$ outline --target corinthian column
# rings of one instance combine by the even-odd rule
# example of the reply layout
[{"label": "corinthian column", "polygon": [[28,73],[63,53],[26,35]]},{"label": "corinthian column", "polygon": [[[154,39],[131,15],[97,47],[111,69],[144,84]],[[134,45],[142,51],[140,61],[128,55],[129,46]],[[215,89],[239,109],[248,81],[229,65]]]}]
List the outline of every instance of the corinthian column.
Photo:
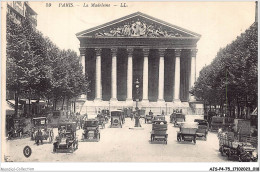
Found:
[{"label": "corinthian column", "polygon": [[[196,80],[196,55],[197,51],[196,49],[192,49],[191,52],[191,66],[190,81],[190,88],[189,86],[190,90],[192,86],[193,87]],[[191,95],[190,96],[190,101],[195,101],[195,97]]]},{"label": "corinthian column", "polygon": [[111,101],[117,101],[117,56],[116,58],[117,53],[117,49],[116,48],[112,48],[114,49],[111,49],[112,57],[112,67],[111,71],[112,69],[111,74]]},{"label": "corinthian column", "polygon": [[175,89],[174,90],[174,102],[180,102],[180,62],[181,50],[177,49],[175,51],[175,76],[174,85]]},{"label": "corinthian column", "polygon": [[[85,76],[85,69],[86,71],[85,62],[85,57],[86,49],[80,49],[80,57],[79,61],[80,59],[80,63],[82,66],[82,71]],[[85,93],[81,95],[80,94],[80,99],[87,99],[87,92]]]},{"label": "corinthian column", "polygon": [[159,49],[159,71],[158,92],[158,100],[156,101],[160,102],[164,102],[164,57],[165,49]]},{"label": "corinthian column", "polygon": [[149,49],[143,49],[143,53],[144,57],[143,62],[143,95],[142,102],[148,102],[148,61]]},{"label": "corinthian column", "polygon": [[102,92],[101,77],[101,49],[95,49],[96,53],[96,71],[95,86],[96,86],[95,91],[95,101],[101,101],[102,99]]},{"label": "corinthian column", "polygon": [[133,49],[131,48],[127,48],[128,57],[127,72],[127,96],[126,101],[130,101],[130,102],[134,101],[132,99],[132,86],[133,82],[132,84],[133,76],[133,66],[132,59]]}]

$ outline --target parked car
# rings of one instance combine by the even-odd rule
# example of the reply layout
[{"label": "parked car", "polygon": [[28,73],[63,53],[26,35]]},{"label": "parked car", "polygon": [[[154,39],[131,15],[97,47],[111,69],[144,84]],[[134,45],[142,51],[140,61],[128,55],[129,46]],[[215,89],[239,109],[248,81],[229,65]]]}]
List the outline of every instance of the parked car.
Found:
[{"label": "parked car", "polygon": [[217,131],[218,129],[223,127],[224,125],[224,118],[222,117],[217,116],[213,116],[211,120],[210,129],[210,131]]},{"label": "parked car", "polygon": [[184,122],[180,124],[180,130],[177,134],[177,140],[178,142],[185,141],[194,142],[195,145],[196,143],[196,138],[197,134],[196,133],[198,128],[198,124],[196,123],[188,123]]},{"label": "parked car", "polygon": [[207,121],[205,120],[200,119],[196,119],[193,121],[198,123],[198,128],[196,134],[197,134],[197,138],[204,138],[204,140],[207,140],[208,128],[209,126]]},{"label": "parked car", "polygon": [[49,144],[50,143],[52,142],[54,137],[53,128],[49,128],[47,124],[47,118],[45,117],[36,117],[38,118],[33,118],[31,132],[31,139],[35,141],[36,144],[39,144],[39,142],[43,143],[43,140],[48,140]]},{"label": "parked car", "polygon": [[151,138],[151,143],[155,141],[163,141],[166,145],[167,143],[168,136],[167,131],[167,121],[163,120],[154,120],[152,125]]},{"label": "parked car", "polygon": [[173,121],[174,126],[178,126],[181,124],[179,123],[185,122],[185,115],[181,113],[176,113],[176,115],[173,120]]},{"label": "parked car", "polygon": [[84,122],[84,127],[83,125],[84,132],[82,134],[82,140],[85,141],[99,141],[100,139],[99,124],[98,120],[94,119],[89,119],[85,121]]},{"label": "parked car", "polygon": [[73,152],[78,149],[78,140],[76,134],[76,122],[62,122],[58,124],[58,136],[56,136],[56,140],[53,144],[53,152],[62,153],[68,153]]},{"label": "parked car", "polygon": [[124,119],[124,115],[122,111],[120,110],[113,110],[115,111],[111,111],[111,127],[110,125],[111,129],[113,127],[118,127],[122,128],[122,126],[125,120]]},{"label": "parked car", "polygon": [[241,142],[235,139],[234,134],[233,132],[223,132],[219,134],[219,150],[222,156],[226,155],[228,159],[235,159],[239,161],[245,162],[249,162],[254,161],[252,162],[257,162],[258,157],[256,149],[253,145],[247,142]]},{"label": "parked car", "polygon": [[165,121],[165,116],[163,115],[156,115],[155,117],[154,115],[153,122],[156,121]]},{"label": "parked car", "polygon": [[23,129],[25,126],[25,118],[14,118],[10,120],[14,121],[11,123],[13,123],[13,127],[11,127],[11,128],[8,132],[8,139],[15,139],[23,137],[24,133]]},{"label": "parked car", "polygon": [[98,125],[101,126],[102,129],[106,128],[105,127],[106,120],[104,115],[103,114],[99,114],[99,116],[98,114],[96,119],[98,120]]},{"label": "parked car", "polygon": [[153,121],[153,117],[154,117],[152,112],[150,111],[148,115],[145,116],[145,123],[152,123]]}]

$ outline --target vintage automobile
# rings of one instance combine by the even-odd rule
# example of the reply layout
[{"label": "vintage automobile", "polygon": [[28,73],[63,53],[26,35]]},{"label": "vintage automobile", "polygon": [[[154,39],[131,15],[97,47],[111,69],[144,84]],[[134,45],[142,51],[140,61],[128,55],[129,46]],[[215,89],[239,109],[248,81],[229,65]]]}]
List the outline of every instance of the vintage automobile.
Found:
[{"label": "vintage automobile", "polygon": [[103,114],[99,114],[99,116],[98,114],[96,119],[98,120],[98,125],[101,126],[102,130],[103,129],[105,128],[105,124],[106,120],[104,115]]},{"label": "vintage automobile", "polygon": [[245,162],[249,162],[254,161],[252,162],[257,162],[257,157],[258,159],[256,148],[251,145],[250,143],[246,142],[240,142],[237,140],[235,140],[234,133],[232,132],[223,132],[219,134],[219,150],[222,156],[226,155],[228,158],[229,159],[236,159],[239,161]]},{"label": "vintage automobile", "polygon": [[131,117],[132,112],[132,108],[124,108],[124,114],[126,118],[129,117]]},{"label": "vintage automobile", "polygon": [[176,118],[176,114],[178,113],[182,114],[182,109],[178,110],[180,109],[175,109],[177,110],[173,110],[173,112],[170,116],[170,123],[174,123],[174,121]]},{"label": "vintage automobile", "polygon": [[208,122],[206,120],[200,119],[196,119],[193,121],[198,123],[198,128],[196,134],[197,134],[197,138],[204,138],[204,140],[207,140],[208,128]]},{"label": "vintage automobile", "polygon": [[140,118],[144,118],[145,120],[145,109],[138,109],[138,113],[140,116]]},{"label": "vintage automobile", "polygon": [[53,144],[53,152],[62,153],[68,153],[73,152],[78,149],[78,140],[76,134],[76,122],[62,122],[58,124],[58,135],[56,136],[56,140]]},{"label": "vintage automobile", "polygon": [[218,129],[223,127],[224,125],[224,118],[219,116],[213,116],[211,120],[210,129],[210,131],[217,131]]},{"label": "vintage automobile", "polygon": [[54,137],[53,128],[48,128],[47,122],[47,118],[45,117],[36,117],[38,118],[33,118],[32,122],[31,135],[31,139],[34,140],[37,145],[39,144],[39,142],[43,143],[43,140],[48,140],[50,144],[52,142]]},{"label": "vintage automobile", "polygon": [[167,131],[167,121],[163,120],[154,120],[152,125],[151,138],[151,143],[155,141],[162,141],[166,144],[167,144],[167,140],[168,136]]},{"label": "vintage automobile", "polygon": [[173,118],[173,122],[174,126],[178,126],[181,124],[179,123],[185,122],[185,115],[181,113],[176,113],[176,115],[174,119]]},{"label": "vintage automobile", "polygon": [[152,123],[153,121],[153,117],[154,117],[152,112],[150,111],[148,115],[145,116],[145,123]]},{"label": "vintage automobile", "polygon": [[99,141],[100,139],[99,124],[98,120],[94,119],[89,119],[85,121],[84,122],[84,128],[83,126],[84,132],[82,134],[82,140],[85,141]]},{"label": "vintage automobile", "polygon": [[105,119],[106,124],[107,123],[110,117],[110,113],[109,110],[105,109],[104,108],[101,112],[101,116],[102,114]]},{"label": "vintage automobile", "polygon": [[177,140],[178,142],[185,141],[194,142],[195,145],[196,143],[196,138],[197,134],[196,133],[198,128],[198,124],[193,122],[190,123],[184,122],[180,124],[180,129],[177,134]]},{"label": "vintage automobile", "polygon": [[112,128],[113,127],[118,127],[122,128],[122,126],[125,120],[124,115],[124,113],[120,110],[113,110],[115,111],[111,111],[111,123],[110,127]]},{"label": "vintage automobile", "polygon": [[156,121],[165,121],[165,116],[163,115],[157,115],[153,117],[153,122]]},{"label": "vintage automobile", "polygon": [[25,126],[25,119],[23,118],[15,118],[11,120],[13,121],[13,126],[8,132],[8,139],[14,139],[23,137],[24,133],[23,129]]}]

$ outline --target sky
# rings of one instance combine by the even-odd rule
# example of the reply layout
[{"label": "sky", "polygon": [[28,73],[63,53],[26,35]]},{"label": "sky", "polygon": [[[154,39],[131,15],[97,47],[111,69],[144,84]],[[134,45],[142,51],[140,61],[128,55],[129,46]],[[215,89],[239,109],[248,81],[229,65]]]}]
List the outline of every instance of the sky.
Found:
[{"label": "sky", "polygon": [[[125,2],[127,7],[120,7],[120,2],[103,2],[106,4],[110,4],[110,7],[83,7],[84,2],[73,2],[73,7],[58,7],[65,5],[60,2],[50,2],[52,7],[46,7],[46,2],[30,2],[31,7],[38,13],[37,19],[38,21],[37,29],[41,31],[44,35],[48,37],[61,49],[71,49],[75,51],[79,54],[79,40],[77,39],[75,34],[82,31],[105,23],[138,11],[170,23],[197,33],[201,35],[201,39],[198,41],[197,46],[198,52],[196,62],[196,73],[197,77],[202,67],[211,63],[215,57],[220,48],[224,48],[228,44],[232,42],[238,36],[252,25],[255,19],[255,2],[251,1],[241,2]],[[86,4],[91,5],[91,2],[85,2]]]}]

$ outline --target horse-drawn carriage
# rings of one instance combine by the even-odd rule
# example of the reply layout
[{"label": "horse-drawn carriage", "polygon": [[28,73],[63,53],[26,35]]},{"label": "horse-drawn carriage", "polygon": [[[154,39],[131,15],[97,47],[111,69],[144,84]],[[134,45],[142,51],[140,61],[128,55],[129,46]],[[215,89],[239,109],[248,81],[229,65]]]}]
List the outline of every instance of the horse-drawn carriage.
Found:
[{"label": "horse-drawn carriage", "polygon": [[78,150],[78,140],[76,134],[76,122],[62,122],[58,124],[58,136],[56,136],[56,140],[53,144],[53,152],[61,153],[65,153],[74,152],[77,148]]},{"label": "horse-drawn carriage", "polygon": [[115,111],[111,111],[111,127],[110,125],[111,129],[113,127],[118,127],[122,128],[123,123],[124,125],[125,120],[124,113],[120,110],[113,110]]},{"label": "horse-drawn carriage", "polygon": [[31,133],[31,138],[33,141],[34,139],[36,144],[39,144],[39,142],[43,143],[43,140],[48,140],[50,144],[52,142],[54,137],[53,128],[48,128],[47,122],[47,118],[45,117],[36,117],[38,118],[33,118],[32,123]]},{"label": "horse-drawn carriage", "polygon": [[167,131],[167,121],[163,120],[154,120],[152,125],[151,138],[151,143],[155,141],[163,141],[166,145],[167,143],[168,136]]},{"label": "horse-drawn carriage", "polygon": [[233,132],[221,132],[223,133],[219,133],[219,150],[222,156],[226,155],[228,158],[229,159],[236,159],[239,161],[245,162],[249,162],[254,161],[252,162],[257,162],[257,153],[256,148],[253,147],[253,145],[247,142],[239,142],[239,141],[235,139],[234,134]]},{"label": "horse-drawn carriage", "polygon": [[99,141],[100,139],[99,124],[98,120],[94,119],[89,119],[85,121],[84,122],[84,127],[83,125],[84,132],[82,134],[82,140],[85,141]]},{"label": "horse-drawn carriage", "polygon": [[196,134],[197,134],[197,138],[204,138],[204,140],[207,140],[208,128],[209,126],[207,121],[205,120],[200,119],[196,119],[193,121],[198,123],[198,128]]},{"label": "horse-drawn carriage", "polygon": [[196,140],[198,125],[197,123],[188,123],[184,122],[180,124],[180,131],[178,131],[177,136],[177,140],[178,142],[183,141],[187,141],[192,142],[193,140],[194,144],[196,144]]}]

